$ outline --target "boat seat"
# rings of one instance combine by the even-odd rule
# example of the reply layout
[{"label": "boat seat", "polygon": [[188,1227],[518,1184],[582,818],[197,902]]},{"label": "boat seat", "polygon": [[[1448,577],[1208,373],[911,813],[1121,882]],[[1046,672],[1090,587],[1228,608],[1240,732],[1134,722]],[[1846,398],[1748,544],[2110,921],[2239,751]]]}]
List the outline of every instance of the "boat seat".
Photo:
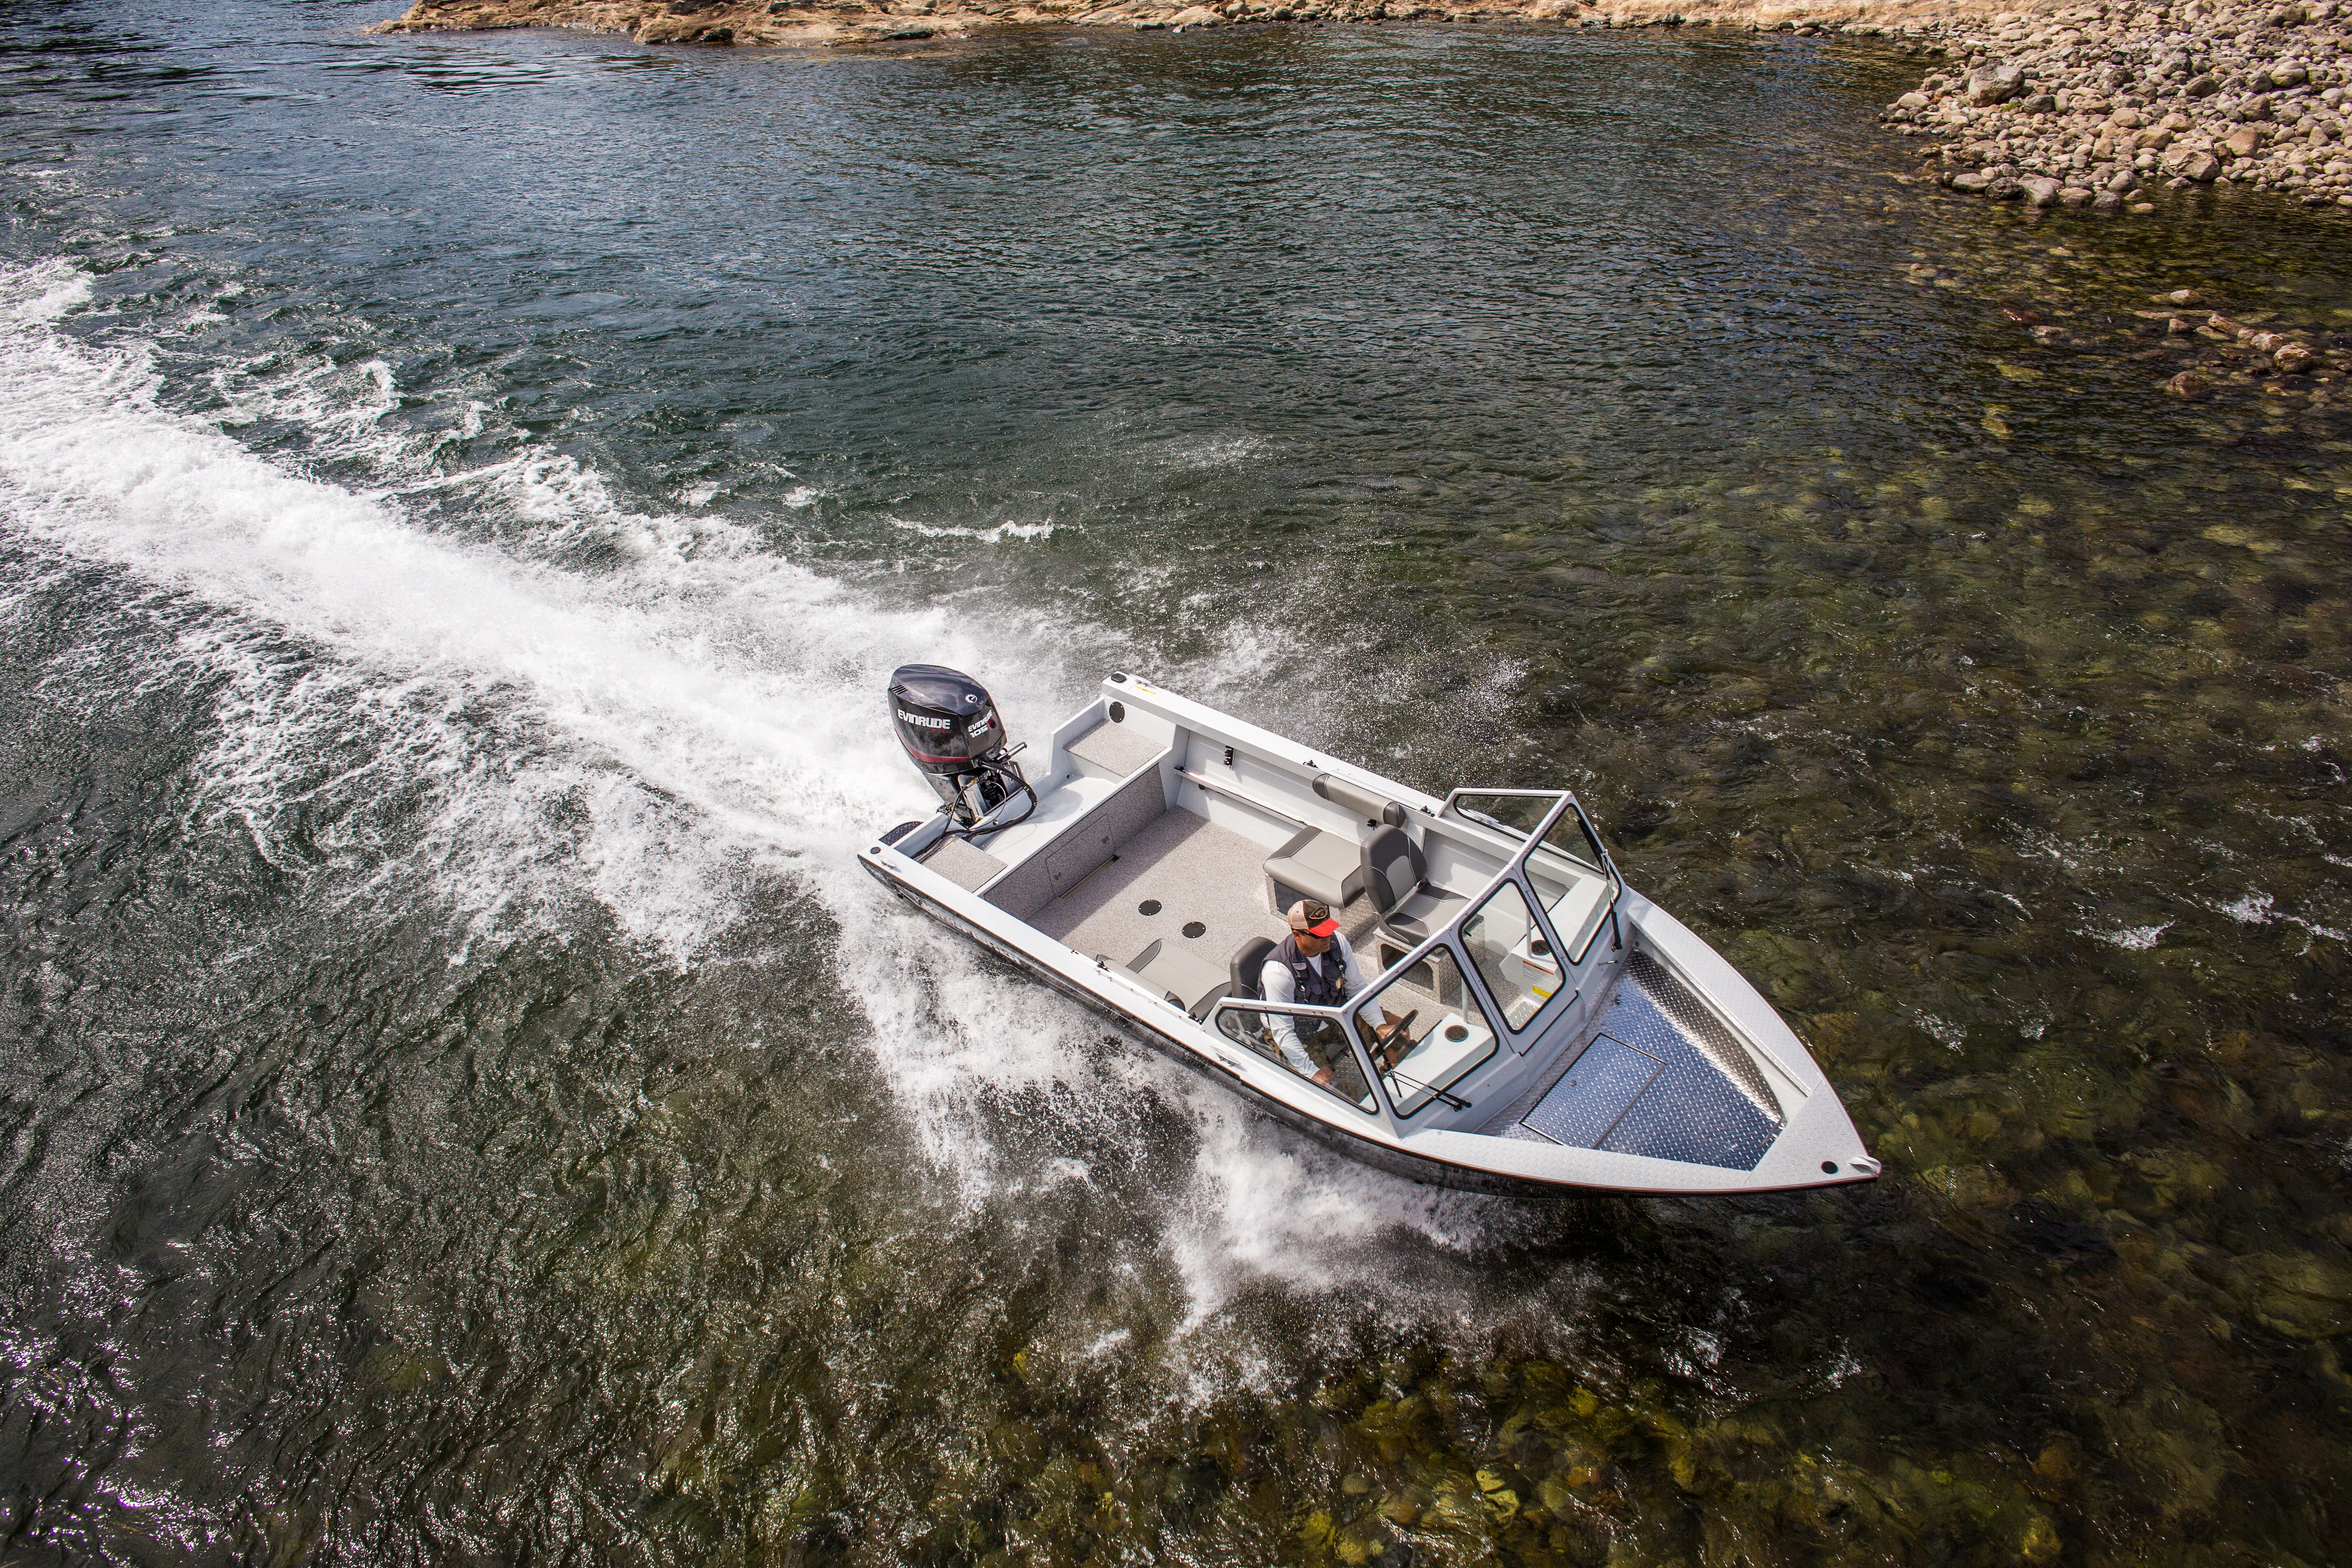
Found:
[{"label": "boat seat", "polygon": [[1428,884],[1424,857],[1402,827],[1389,824],[1376,830],[1361,847],[1362,887],[1372,901],[1380,925],[1407,949],[1417,945],[1456,919],[1469,900],[1446,889]]},{"label": "boat seat", "polygon": [[1264,862],[1273,913],[1282,914],[1302,899],[1317,899],[1337,910],[1364,889],[1362,850],[1353,839],[1324,829],[1307,827],[1292,837]]},{"label": "boat seat", "polygon": [[1171,945],[1164,940],[1155,941],[1125,967],[1195,1018],[1205,1018],[1216,1002],[1231,993],[1231,980],[1211,962],[1192,952]]},{"label": "boat seat", "polygon": [[1235,951],[1230,962],[1231,996],[1262,1000],[1261,978],[1264,965],[1278,946],[1273,940],[1263,937],[1253,937],[1244,941]]}]

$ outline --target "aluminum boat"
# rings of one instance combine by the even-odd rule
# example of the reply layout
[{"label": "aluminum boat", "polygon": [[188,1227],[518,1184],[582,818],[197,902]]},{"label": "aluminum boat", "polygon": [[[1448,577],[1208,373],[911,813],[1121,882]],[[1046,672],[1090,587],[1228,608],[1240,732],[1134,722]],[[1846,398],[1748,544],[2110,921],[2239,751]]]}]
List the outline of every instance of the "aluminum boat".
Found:
[{"label": "aluminum boat", "polygon": [[[891,826],[861,850],[861,864],[895,895],[1296,1128],[1364,1163],[1433,1184],[1505,1192],[1570,1188],[1698,1194],[1761,1192],[1871,1181],[1880,1172],[1812,1055],[1771,1005],[1707,943],[1623,881],[1595,825],[1570,790],[1459,788],[1439,799],[1121,673],[1108,676],[1096,699],[1055,731],[1034,779],[1025,773],[984,689],[954,670],[911,665],[893,676],[892,722],[943,802],[934,817]],[[1261,994],[1263,968],[1300,899],[1326,902],[1357,954],[1364,987],[1335,1007],[1271,1005]]]}]

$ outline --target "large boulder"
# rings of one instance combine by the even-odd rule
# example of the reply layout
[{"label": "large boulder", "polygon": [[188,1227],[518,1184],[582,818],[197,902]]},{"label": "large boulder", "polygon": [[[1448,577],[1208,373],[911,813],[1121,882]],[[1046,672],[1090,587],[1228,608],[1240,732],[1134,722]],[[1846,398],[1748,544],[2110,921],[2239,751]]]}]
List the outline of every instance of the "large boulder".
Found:
[{"label": "large boulder", "polygon": [[1965,93],[1967,102],[1973,107],[1988,107],[2005,102],[2018,95],[2023,89],[2023,71],[2021,67],[2006,62],[1995,62],[1971,72],[1967,79]]},{"label": "large boulder", "polygon": [[2019,182],[2029,205],[2039,208],[2045,208],[2056,205],[2060,200],[2063,187],[2057,179],[2029,175]]}]

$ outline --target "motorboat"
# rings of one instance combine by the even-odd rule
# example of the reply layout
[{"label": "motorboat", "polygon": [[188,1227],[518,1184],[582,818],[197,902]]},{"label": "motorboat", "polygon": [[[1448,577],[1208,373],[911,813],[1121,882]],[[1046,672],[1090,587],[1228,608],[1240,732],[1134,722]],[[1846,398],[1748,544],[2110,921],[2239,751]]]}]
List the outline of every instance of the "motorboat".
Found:
[{"label": "motorboat", "polygon": [[[1462,787],[1438,798],[1120,672],[1112,674],[1026,767],[983,686],[953,669],[917,664],[893,674],[890,722],[942,804],[931,818],[892,826],[859,852],[862,865],[894,895],[1286,1123],[1369,1164],[1433,1184],[1512,1193],[1570,1188],[1698,1194],[1760,1192],[1870,1182],[1880,1172],[1812,1054],[1768,1001],[1705,941],[1624,882],[1595,824],[1571,790]],[[1361,990],[1324,1007],[1267,1000],[1265,966],[1300,900],[1324,902],[1357,958]]]}]

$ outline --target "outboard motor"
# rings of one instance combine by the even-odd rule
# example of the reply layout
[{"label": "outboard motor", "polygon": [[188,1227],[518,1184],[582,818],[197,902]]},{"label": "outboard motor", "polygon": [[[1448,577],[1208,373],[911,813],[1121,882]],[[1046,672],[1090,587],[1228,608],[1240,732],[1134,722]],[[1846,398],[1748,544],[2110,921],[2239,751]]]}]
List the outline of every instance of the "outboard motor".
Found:
[{"label": "outboard motor", "polygon": [[[933,665],[908,665],[895,670],[888,688],[892,722],[908,757],[931,784],[956,824],[968,830],[991,818],[1013,795],[1027,794],[1031,811],[1036,797],[1013,758],[1023,747],[1005,745],[1006,736],[989,694],[977,681],[961,672]],[[990,821],[990,830],[1013,824]]]}]

